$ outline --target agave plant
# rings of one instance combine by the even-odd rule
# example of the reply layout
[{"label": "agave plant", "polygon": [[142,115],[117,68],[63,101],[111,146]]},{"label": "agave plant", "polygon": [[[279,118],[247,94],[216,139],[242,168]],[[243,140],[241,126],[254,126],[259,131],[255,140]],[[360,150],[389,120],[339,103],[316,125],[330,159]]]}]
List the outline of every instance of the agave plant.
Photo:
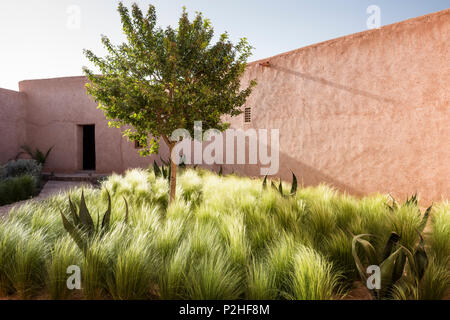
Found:
[{"label": "agave plant", "polygon": [[[412,285],[418,287],[428,265],[428,260],[422,235],[419,232],[419,240],[415,248],[411,250],[399,244],[400,236],[394,232],[392,232],[384,248],[381,260],[378,256],[374,247],[369,241],[363,238],[375,236],[368,234],[361,234],[353,237],[352,246],[352,252],[356,265],[358,271],[363,282],[366,283],[368,278],[366,272],[368,265],[375,265],[380,267],[381,287],[371,291],[373,298],[378,300],[382,299],[391,298],[392,291],[395,286],[402,285]],[[364,255],[364,260],[359,255],[357,244],[361,247]]]},{"label": "agave plant", "polygon": [[[59,208],[62,219],[64,228],[70,235],[81,250],[85,252],[89,245],[91,239],[97,235],[101,237],[110,228],[111,206],[111,198],[109,193],[107,190],[108,202],[108,206],[100,225],[100,218],[97,222],[97,225],[95,225],[85,202],[84,191],[82,191],[78,212],[69,195],[69,203],[71,216],[73,224],[68,220]],[[128,205],[127,201],[124,197],[126,211],[125,218],[125,224],[128,220]]]},{"label": "agave plant", "polygon": [[[288,194],[291,196],[295,195],[297,191],[298,185],[297,179],[294,173],[292,171],[292,180],[293,180],[290,193]],[[283,192],[282,183],[281,179],[280,179],[278,187],[277,187],[273,181],[271,181],[271,187],[275,190],[279,192],[282,196],[285,196]],[[263,190],[267,188],[267,174],[264,178],[262,186],[263,186]]]},{"label": "agave plant", "polygon": [[169,163],[161,158],[161,162],[162,164],[160,168],[157,164],[156,161],[154,161],[153,166],[154,172],[156,177],[162,176],[163,178],[169,180],[170,182],[171,171],[171,167]]}]

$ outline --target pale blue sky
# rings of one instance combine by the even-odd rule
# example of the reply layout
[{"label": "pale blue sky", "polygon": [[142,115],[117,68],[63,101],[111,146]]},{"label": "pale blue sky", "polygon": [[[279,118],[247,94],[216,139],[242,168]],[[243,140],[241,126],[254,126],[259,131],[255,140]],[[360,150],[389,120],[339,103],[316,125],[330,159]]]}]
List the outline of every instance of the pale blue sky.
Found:
[{"label": "pale blue sky", "polygon": [[[251,60],[256,60],[301,47],[341,36],[367,30],[366,22],[369,15],[365,12],[369,5],[378,5],[381,10],[381,24],[385,25],[449,8],[450,0],[270,0],[140,0],[123,2],[129,5],[134,1],[143,6],[152,3],[157,7],[158,22],[159,26],[176,25],[182,6],[186,6],[189,12],[201,11],[211,20],[217,34],[228,31],[233,40],[246,36],[255,49]],[[81,75],[81,67],[88,64],[82,53],[83,48],[88,48],[99,54],[104,53],[100,41],[100,34],[106,34],[115,44],[123,39],[119,16],[116,10],[118,0],[0,0],[0,87],[14,90],[18,89],[17,83],[21,80]],[[80,11],[79,20],[70,18],[77,16],[78,7]]]}]

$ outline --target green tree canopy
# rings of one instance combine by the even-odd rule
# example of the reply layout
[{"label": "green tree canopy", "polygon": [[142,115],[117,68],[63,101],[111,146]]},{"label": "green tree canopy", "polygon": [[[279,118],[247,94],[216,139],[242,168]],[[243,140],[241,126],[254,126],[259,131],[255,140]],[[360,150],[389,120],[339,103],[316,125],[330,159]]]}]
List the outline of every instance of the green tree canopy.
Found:
[{"label": "green tree canopy", "polygon": [[[132,4],[132,13],[120,2],[118,8],[127,42],[114,46],[106,36],[102,36],[102,42],[108,52],[105,58],[99,57],[89,50],[85,50],[85,55],[99,69],[100,75],[87,68],[83,68],[85,74],[88,78],[87,91],[99,104],[99,108],[103,110],[110,126],[120,128],[125,136],[134,141],[138,141],[142,148],[140,152],[143,156],[158,152],[161,138],[165,141],[171,152],[176,142],[169,139],[173,131],[180,128],[188,130],[192,135],[195,121],[201,121],[204,130],[214,128],[223,131],[229,126],[220,119],[224,115],[236,116],[241,113],[241,109],[256,82],[252,81],[242,90],[240,78],[245,69],[252,48],[244,37],[235,45],[230,41],[227,33],[221,34],[217,42],[213,43],[214,31],[209,20],[204,18],[201,13],[197,13],[194,20],[190,21],[185,7],[179,20],[177,29],[170,27],[163,29],[156,26],[156,13],[154,5],[150,5],[145,16],[136,4]],[[175,187],[175,170],[172,170],[171,189]]]}]

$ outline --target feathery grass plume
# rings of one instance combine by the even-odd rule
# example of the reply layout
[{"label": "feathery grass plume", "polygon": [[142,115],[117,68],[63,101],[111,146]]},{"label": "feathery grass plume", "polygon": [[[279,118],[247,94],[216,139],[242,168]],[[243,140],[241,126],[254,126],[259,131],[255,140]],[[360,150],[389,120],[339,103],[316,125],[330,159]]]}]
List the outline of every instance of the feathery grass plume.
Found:
[{"label": "feathery grass plume", "polygon": [[151,205],[145,204],[139,207],[134,207],[132,212],[130,212],[130,219],[129,224],[132,229],[141,232],[150,232],[153,234],[160,230],[161,226],[161,221],[162,219],[160,209],[159,207],[155,207]]},{"label": "feathery grass plume", "polygon": [[219,230],[214,224],[210,223],[202,223],[198,221],[193,221],[186,230],[186,238],[189,243],[190,253],[189,259],[194,260],[202,257],[212,250],[213,246],[217,245],[221,247],[221,250],[225,250],[225,244],[219,238]]},{"label": "feathery grass plume", "polygon": [[165,218],[174,220],[177,219],[189,220],[191,217],[192,210],[191,209],[190,203],[181,198],[177,198],[174,202],[169,205],[165,214]]},{"label": "feathery grass plume", "polygon": [[82,266],[83,293],[87,299],[101,299],[108,293],[108,283],[110,283],[113,276],[112,269],[114,257],[116,257],[123,247],[127,247],[131,240],[130,240],[128,228],[123,224],[118,224],[115,228],[107,232],[101,237],[97,234],[91,241],[90,246],[86,249],[83,257]]},{"label": "feathery grass plume", "polygon": [[47,285],[51,299],[60,300],[67,299],[70,294],[70,291],[67,287],[67,280],[69,276],[67,273],[67,268],[72,265],[81,266],[82,256],[81,252],[70,237],[69,234],[55,241],[56,242],[51,250],[50,258],[47,262],[47,266],[48,280]]},{"label": "feathery grass plume", "polygon": [[247,241],[246,230],[242,216],[235,216],[224,215],[222,218],[221,229],[220,229],[223,240],[225,240],[226,246],[229,250],[232,261],[238,265],[245,266],[249,258],[250,249]]},{"label": "feathery grass plume", "polygon": [[196,209],[193,214],[196,220],[197,219],[199,222],[204,223],[210,223],[219,226],[221,222],[221,218],[223,214],[222,212],[216,210],[210,209],[212,208],[203,204],[197,208]]},{"label": "feathery grass plume", "polygon": [[358,275],[355,269],[355,263],[352,252],[352,236],[341,230],[338,230],[332,234],[323,242],[321,247],[316,249],[326,257],[333,265],[333,271],[343,275],[340,280],[345,287],[345,289],[349,289],[353,283],[357,278]]},{"label": "feathery grass plume", "polygon": [[308,204],[307,207],[308,214],[306,216],[305,223],[305,227],[308,231],[316,245],[320,245],[320,243],[336,230],[336,216],[333,212],[332,206],[329,201],[323,200],[319,200]]},{"label": "feathery grass plume", "polygon": [[304,228],[303,223],[307,214],[306,205],[305,201],[288,197],[290,198],[284,198],[280,200],[279,207],[274,216],[277,224],[282,229],[286,231],[294,234],[300,238],[304,237],[305,233],[307,232]]},{"label": "feathery grass plume", "polygon": [[33,204],[33,211],[31,220],[29,225],[32,231],[37,231],[41,230],[46,236],[47,242],[52,243],[65,234],[65,231],[61,223],[61,218],[58,210],[56,206],[49,205],[45,205]]},{"label": "feathery grass plume", "polygon": [[14,286],[11,280],[11,272],[15,263],[15,256],[17,248],[17,245],[21,240],[23,236],[26,231],[24,227],[21,223],[16,221],[12,222],[5,220],[1,220],[0,223],[0,295],[5,296],[14,292],[15,291]]},{"label": "feathery grass plume", "polygon": [[320,254],[311,248],[301,245],[296,248],[293,260],[293,269],[291,277],[290,295],[292,299],[301,300],[328,300],[333,298],[340,293],[339,282],[340,275],[333,271],[332,263],[328,261]]},{"label": "feathery grass plume", "polygon": [[357,200],[347,194],[343,194],[345,195],[340,195],[330,200],[330,204],[334,213],[336,217],[336,226],[342,230],[346,230],[357,217],[359,213],[358,210],[358,205]]},{"label": "feathery grass plume", "polygon": [[274,221],[274,217],[259,209],[260,208],[255,208],[255,210],[251,211],[244,216],[244,221],[248,231],[248,235],[251,248],[252,252],[256,253],[264,248],[277,236],[278,232],[278,227]]},{"label": "feathery grass plume", "polygon": [[182,196],[185,201],[193,203],[195,206],[201,203],[202,197],[203,182],[201,178],[195,170],[189,169],[185,169],[187,170],[183,171],[179,178],[179,184],[181,187]]},{"label": "feathery grass plume", "polygon": [[370,197],[364,197],[359,202],[359,208],[361,223],[359,224],[351,224],[353,231],[357,231],[354,229],[363,229],[358,232],[352,232],[355,234],[361,234],[365,233],[377,236],[371,240],[377,250],[377,255],[381,258],[383,248],[393,230],[390,221],[391,213],[386,205],[388,198],[387,196],[378,194]]},{"label": "feathery grass plume", "polygon": [[146,233],[140,233],[138,234],[133,234],[128,246],[120,246],[116,257],[112,272],[112,276],[108,282],[108,288],[114,299],[121,300],[135,300],[148,298],[151,281],[154,280],[158,272],[158,266],[157,257],[148,245],[150,236]]},{"label": "feathery grass plume", "polygon": [[287,292],[290,284],[289,283],[290,276],[293,270],[293,257],[295,250],[296,244],[294,236],[283,233],[281,233],[277,240],[270,244],[267,249],[267,264],[268,272],[273,278],[276,290],[281,293]]},{"label": "feathery grass plume", "polygon": [[426,270],[423,277],[420,282],[420,300],[441,300],[448,296],[450,292],[450,271],[446,265],[441,265],[437,259],[430,259]]},{"label": "feathery grass plume", "polygon": [[419,237],[419,232],[422,222],[422,218],[419,209],[415,206],[408,206],[403,206],[394,211],[391,217],[392,222],[392,231],[396,232],[400,237],[400,243],[408,249],[412,249],[416,243]]},{"label": "feathery grass plume", "polygon": [[450,292],[450,272],[446,267],[441,265],[434,259],[430,259],[428,266],[423,277],[419,283],[401,279],[399,283],[395,285],[392,291],[392,299],[397,300],[441,300],[448,296]]},{"label": "feathery grass plume", "polygon": [[278,290],[276,288],[276,283],[275,279],[274,274],[269,271],[265,260],[259,261],[252,259],[248,269],[247,278],[247,290],[245,298],[251,300],[274,300],[278,298],[279,294]]},{"label": "feathery grass plume", "polygon": [[241,298],[244,292],[244,273],[235,266],[229,262],[231,258],[228,254],[217,242],[214,247],[205,255],[198,259],[191,259],[189,269],[186,275],[186,298],[190,300],[233,300]]},{"label": "feathery grass plume", "polygon": [[161,266],[158,279],[158,286],[160,298],[164,300],[173,300],[186,298],[186,279],[185,279],[188,269],[188,263],[191,252],[190,241],[184,240],[176,250],[174,254],[166,259]]},{"label": "feathery grass plume", "polygon": [[182,239],[183,234],[186,227],[184,218],[179,219],[167,219],[160,229],[155,238],[155,244],[158,251],[161,255],[164,260],[170,259],[172,255],[176,252]]},{"label": "feathery grass plume", "polygon": [[432,255],[435,257],[436,261],[443,265],[448,267],[450,264],[450,203],[446,201],[434,207],[432,215],[432,228],[429,240]]},{"label": "feathery grass plume", "polygon": [[17,240],[16,248],[10,270],[6,270],[8,276],[18,295],[22,299],[29,299],[36,291],[44,286],[46,274],[46,260],[49,253],[48,246],[46,242],[45,235],[42,231],[32,232],[28,229],[24,228]]}]

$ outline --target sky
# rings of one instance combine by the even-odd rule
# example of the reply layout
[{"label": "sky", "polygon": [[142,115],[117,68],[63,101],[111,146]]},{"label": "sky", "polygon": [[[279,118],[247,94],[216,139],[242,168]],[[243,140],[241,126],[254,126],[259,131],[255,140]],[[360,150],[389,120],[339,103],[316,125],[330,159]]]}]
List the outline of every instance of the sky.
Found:
[{"label": "sky", "polygon": [[[251,45],[255,48],[249,61],[257,60],[312,44],[350,34],[367,30],[367,22],[372,13],[367,13],[368,7],[374,5],[379,8],[381,26],[449,8],[450,0],[269,0],[142,0],[128,1],[124,0],[124,4],[129,5],[135,1],[144,9],[151,3],[156,7],[159,26],[176,25],[184,5],[192,17],[196,11],[202,12],[204,16],[210,19],[217,35],[227,31],[232,41],[237,42],[239,38],[246,37]],[[114,44],[118,44],[124,40],[117,7],[119,0],[0,0],[0,87],[18,91],[18,82],[22,80],[82,75],[82,66],[92,67],[83,54],[83,49],[89,49],[101,57],[105,52],[100,41],[101,34],[108,36]]]}]

